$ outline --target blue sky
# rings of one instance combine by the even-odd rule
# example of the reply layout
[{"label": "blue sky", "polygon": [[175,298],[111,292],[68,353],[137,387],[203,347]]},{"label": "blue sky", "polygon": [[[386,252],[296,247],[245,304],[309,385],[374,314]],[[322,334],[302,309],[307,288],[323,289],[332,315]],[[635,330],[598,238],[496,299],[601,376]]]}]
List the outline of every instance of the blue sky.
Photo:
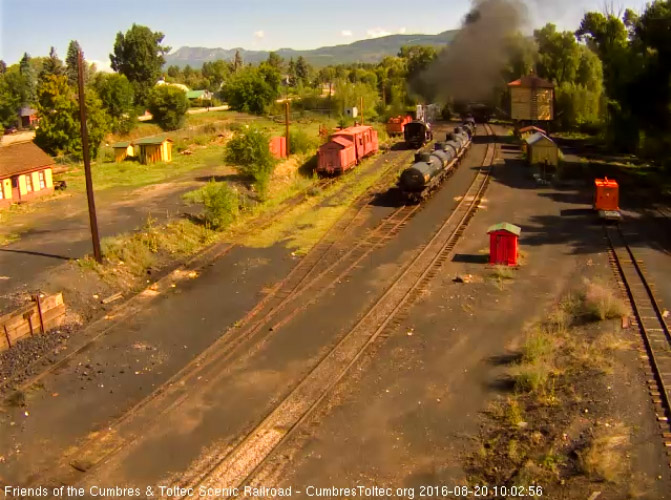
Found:
[{"label": "blue sky", "polygon": [[[116,33],[128,29],[133,22],[146,25],[165,34],[164,43],[176,49],[183,45],[230,48],[239,46],[248,49],[271,50],[284,47],[307,49],[395,33],[436,33],[457,27],[470,6],[470,0],[424,0],[420,3],[406,0],[341,0],[334,2],[318,0],[9,0],[0,0],[0,58],[10,64],[16,62],[25,51],[33,56],[46,55],[51,45],[55,46],[60,56],[64,58],[69,40],[78,39],[88,60],[103,61],[107,66]],[[573,29],[586,10],[601,10],[604,0],[529,0],[531,23],[535,26],[551,21],[566,29]],[[615,2],[616,7],[628,6],[641,10],[646,0],[627,0],[621,3]]]}]

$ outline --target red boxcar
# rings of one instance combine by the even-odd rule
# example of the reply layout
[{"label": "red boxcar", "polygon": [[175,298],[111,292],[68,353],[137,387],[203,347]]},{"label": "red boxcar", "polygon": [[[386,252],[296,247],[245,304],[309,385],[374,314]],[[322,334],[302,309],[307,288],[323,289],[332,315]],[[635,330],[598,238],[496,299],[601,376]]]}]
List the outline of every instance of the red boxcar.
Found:
[{"label": "red boxcar", "polygon": [[356,126],[341,130],[333,134],[330,141],[322,146],[319,150],[317,172],[323,174],[340,174],[354,167],[364,158],[378,151],[379,147],[377,132],[370,126]]},{"label": "red boxcar", "polygon": [[405,124],[409,123],[413,118],[409,116],[397,116],[389,119],[386,125],[387,132],[390,136],[394,136],[403,135],[404,131]]}]

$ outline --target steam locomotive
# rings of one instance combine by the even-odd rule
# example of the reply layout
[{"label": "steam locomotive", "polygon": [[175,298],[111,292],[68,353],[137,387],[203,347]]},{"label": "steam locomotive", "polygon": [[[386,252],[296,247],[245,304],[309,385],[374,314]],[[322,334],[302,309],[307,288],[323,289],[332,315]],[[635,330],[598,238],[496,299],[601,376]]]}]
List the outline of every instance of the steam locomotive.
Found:
[{"label": "steam locomotive", "polygon": [[415,163],[401,173],[398,183],[399,188],[405,201],[409,203],[418,203],[425,198],[442,183],[445,178],[452,173],[470,146],[472,138],[475,132],[475,121],[468,118],[462,125],[457,127],[446,135],[446,141],[436,143],[434,151],[430,152],[418,152],[415,156]]}]

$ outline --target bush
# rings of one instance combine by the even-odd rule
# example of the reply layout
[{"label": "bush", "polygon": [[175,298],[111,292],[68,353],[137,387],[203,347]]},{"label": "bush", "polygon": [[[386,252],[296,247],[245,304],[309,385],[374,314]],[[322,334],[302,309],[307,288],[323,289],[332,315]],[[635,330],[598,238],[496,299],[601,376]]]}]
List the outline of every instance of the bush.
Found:
[{"label": "bush", "polygon": [[202,188],[188,193],[183,196],[184,200],[190,203],[199,203],[204,205],[204,219],[207,224],[214,229],[223,229],[232,223],[238,216],[240,205],[240,198],[236,190],[230,187],[227,183],[211,180]]},{"label": "bush", "polygon": [[181,127],[184,122],[186,113],[189,108],[189,103],[185,93],[179,88],[168,85],[163,85],[155,87],[149,94],[147,106],[155,122],[165,130],[175,130]]},{"label": "bush", "polygon": [[275,165],[275,161],[270,153],[269,146],[270,136],[265,132],[253,126],[235,134],[226,147],[225,160],[229,163],[238,166],[242,173],[253,178],[255,184],[261,196],[265,195],[266,190]]},{"label": "bush", "polygon": [[311,136],[308,133],[301,129],[290,130],[290,154],[294,154],[313,153],[319,144],[319,139]]}]

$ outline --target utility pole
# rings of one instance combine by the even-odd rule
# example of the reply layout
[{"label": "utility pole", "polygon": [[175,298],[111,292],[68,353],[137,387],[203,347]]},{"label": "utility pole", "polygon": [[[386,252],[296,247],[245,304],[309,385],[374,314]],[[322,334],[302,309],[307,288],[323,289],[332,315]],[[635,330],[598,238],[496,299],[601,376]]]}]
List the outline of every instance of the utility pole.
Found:
[{"label": "utility pole", "polygon": [[364,125],[364,102],[363,95],[360,99],[360,112],[361,116],[360,121],[361,121],[361,125]]},{"label": "utility pole", "polygon": [[86,119],[86,110],[83,71],[83,53],[79,49],[78,56],[78,86],[79,96],[80,124],[83,156],[89,215],[94,257],[97,262],[102,263],[102,255],[97,220],[91,172],[90,161],[90,157]]},{"label": "utility pole", "polygon": [[290,141],[289,124],[290,126],[289,117],[289,110],[290,102],[287,98],[285,101],[285,116],[286,138],[286,149],[287,157],[289,157],[290,153]]}]

